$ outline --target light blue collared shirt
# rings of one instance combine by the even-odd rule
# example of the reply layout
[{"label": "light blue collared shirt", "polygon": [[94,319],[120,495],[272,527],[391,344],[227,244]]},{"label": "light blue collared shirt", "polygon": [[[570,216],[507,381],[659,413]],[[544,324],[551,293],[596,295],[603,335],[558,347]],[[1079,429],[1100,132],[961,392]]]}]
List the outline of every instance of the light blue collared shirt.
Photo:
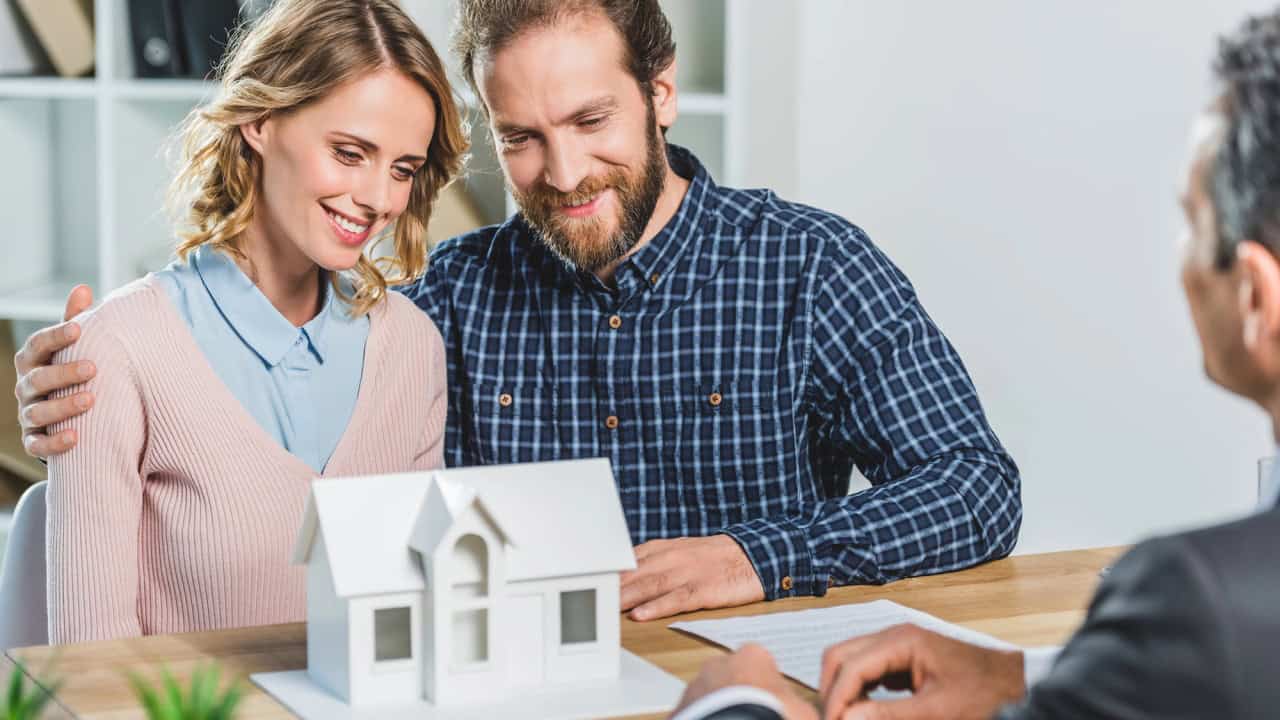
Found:
[{"label": "light blue collared shirt", "polygon": [[202,246],[185,261],[177,261],[154,275],[171,299],[180,317],[186,322],[210,366],[261,427],[287,450],[321,473],[352,417],[360,386],[369,327],[368,317],[351,318],[347,306],[325,282],[325,302],[319,314],[300,328],[287,321],[228,255]]}]

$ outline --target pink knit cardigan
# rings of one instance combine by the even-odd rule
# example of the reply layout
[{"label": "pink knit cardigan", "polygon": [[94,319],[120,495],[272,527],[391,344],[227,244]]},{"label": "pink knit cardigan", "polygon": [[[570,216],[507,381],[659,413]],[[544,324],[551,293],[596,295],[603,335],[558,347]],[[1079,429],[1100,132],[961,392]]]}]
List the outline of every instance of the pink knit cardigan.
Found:
[{"label": "pink knit cardigan", "polygon": [[[304,571],[289,561],[314,471],[268,435],[217,377],[163,290],[149,277],[130,284],[81,317],[82,339],[58,355],[56,363],[90,358],[99,370],[87,387],[97,398],[90,412],[52,429],[76,429],[80,444],[49,462],[47,558],[49,642],[56,643],[299,621],[305,618]],[[353,415],[322,476],[331,477],[441,468],[447,397],[443,342],[432,321],[406,298],[393,292],[371,312],[362,378]]]}]

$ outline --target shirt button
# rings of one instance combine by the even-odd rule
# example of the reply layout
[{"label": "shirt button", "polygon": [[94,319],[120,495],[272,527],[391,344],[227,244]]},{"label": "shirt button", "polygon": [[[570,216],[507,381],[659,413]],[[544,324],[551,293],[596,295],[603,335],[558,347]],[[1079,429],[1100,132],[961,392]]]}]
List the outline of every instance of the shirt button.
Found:
[{"label": "shirt button", "polygon": [[720,406],[723,400],[722,395],[718,393],[711,393],[708,399],[710,405],[716,407]]},{"label": "shirt button", "polygon": [[620,328],[622,324],[622,319],[618,315],[614,315],[609,318],[608,323],[610,328],[616,330]]},{"label": "shirt button", "polygon": [[618,428],[619,424],[619,420],[617,416],[611,415],[605,419],[605,425],[608,429],[613,430]]},{"label": "shirt button", "polygon": [[836,584],[836,580],[834,576],[830,576],[828,580],[828,587],[834,587]]},{"label": "shirt button", "polygon": [[656,287],[658,284],[661,276],[657,273],[651,274],[650,281],[651,285]]},{"label": "shirt button", "polygon": [[793,586],[793,582],[791,576],[784,576],[781,581],[782,590],[786,591],[790,591]]},{"label": "shirt button", "polygon": [[504,407],[508,407],[513,404],[513,399],[511,395],[506,393],[504,393],[499,396],[498,401],[500,406]]}]

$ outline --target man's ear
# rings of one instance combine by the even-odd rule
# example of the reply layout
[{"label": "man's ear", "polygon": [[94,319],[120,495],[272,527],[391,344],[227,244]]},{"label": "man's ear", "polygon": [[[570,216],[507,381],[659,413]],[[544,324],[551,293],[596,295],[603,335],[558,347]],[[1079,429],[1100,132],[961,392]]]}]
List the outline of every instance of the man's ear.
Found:
[{"label": "man's ear", "polygon": [[256,152],[260,155],[263,154],[265,145],[269,138],[270,131],[269,122],[269,117],[256,120],[250,123],[246,123],[239,126],[239,130],[246,143]]},{"label": "man's ear", "polygon": [[667,67],[656,75],[650,84],[652,88],[652,97],[657,123],[662,128],[670,128],[674,123],[678,113],[676,74],[677,70],[677,64],[674,57]]},{"label": "man's ear", "polygon": [[1236,272],[1239,276],[1238,299],[1244,338],[1245,347],[1255,352],[1264,350],[1276,353],[1276,364],[1280,367],[1280,261],[1260,243],[1245,240],[1237,245]]}]

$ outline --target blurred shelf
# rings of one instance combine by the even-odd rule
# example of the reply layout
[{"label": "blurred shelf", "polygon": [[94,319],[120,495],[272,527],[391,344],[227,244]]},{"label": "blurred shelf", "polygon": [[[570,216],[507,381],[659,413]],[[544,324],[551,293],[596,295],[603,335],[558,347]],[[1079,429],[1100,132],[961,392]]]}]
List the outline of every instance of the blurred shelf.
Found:
[{"label": "blurred shelf", "polygon": [[94,97],[100,85],[92,78],[28,77],[0,77],[0,98],[45,99],[85,99]]},{"label": "blurred shelf", "polygon": [[109,95],[117,98],[131,100],[203,101],[213,97],[217,89],[216,83],[190,79],[132,79],[107,84]]},{"label": "blurred shelf", "polygon": [[89,78],[25,77],[0,77],[0,99],[91,99],[101,96],[130,100],[201,101],[212,97],[218,88],[215,83],[191,79],[134,79],[119,81],[106,81]]}]

